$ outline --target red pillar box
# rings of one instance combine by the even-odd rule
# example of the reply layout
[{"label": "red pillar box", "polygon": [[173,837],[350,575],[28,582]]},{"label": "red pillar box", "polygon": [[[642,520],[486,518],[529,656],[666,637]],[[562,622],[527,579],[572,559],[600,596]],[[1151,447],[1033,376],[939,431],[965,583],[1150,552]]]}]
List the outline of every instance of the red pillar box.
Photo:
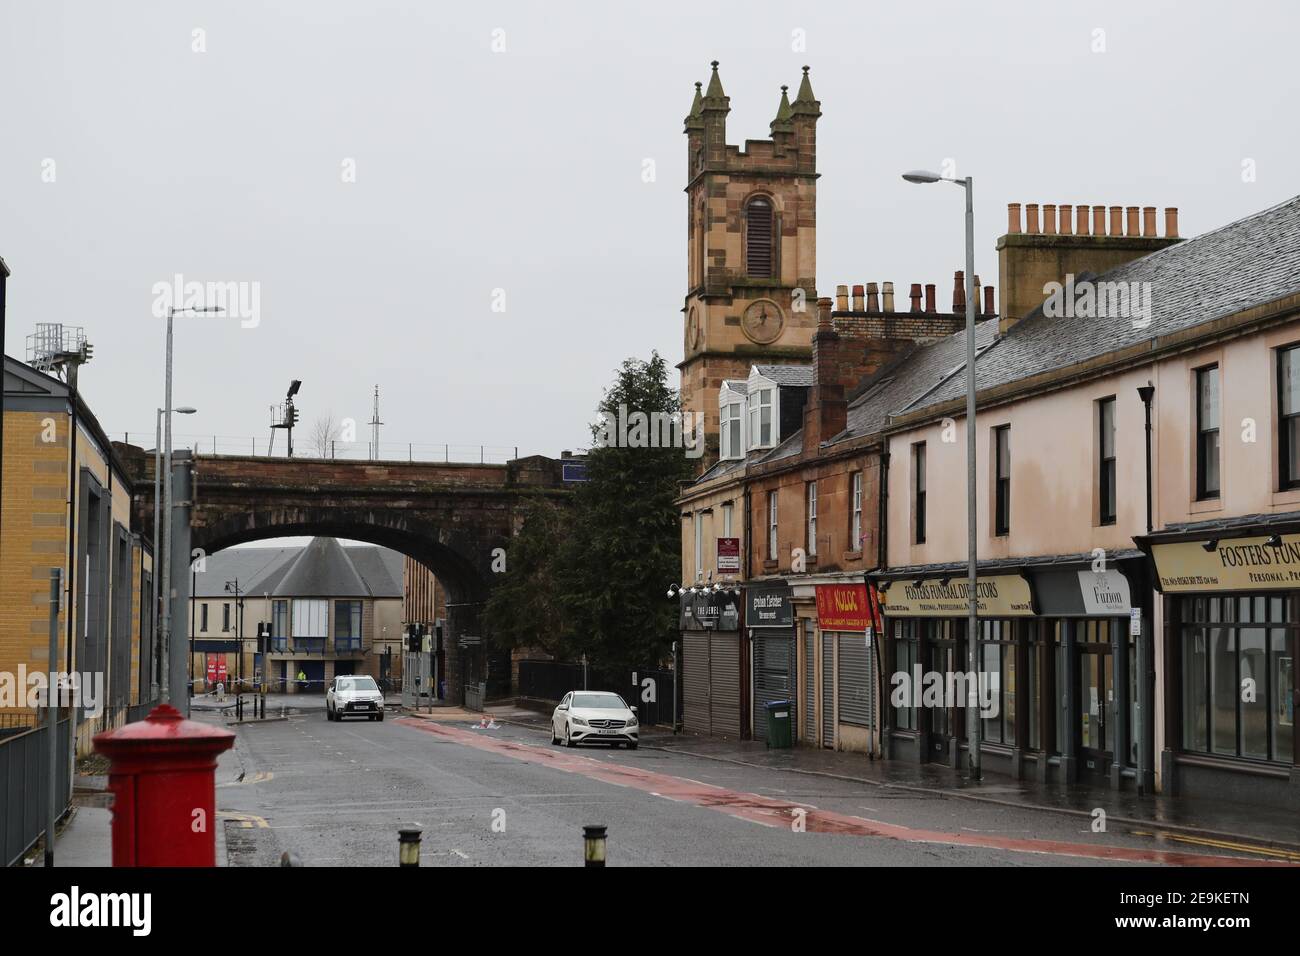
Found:
[{"label": "red pillar box", "polygon": [[146,719],[94,736],[95,749],[110,759],[109,791],[114,795],[112,830],[112,866],[119,867],[215,866],[215,771],[218,755],[233,746],[235,735],[229,731],[186,719],[176,709],[165,703],[153,709]]}]

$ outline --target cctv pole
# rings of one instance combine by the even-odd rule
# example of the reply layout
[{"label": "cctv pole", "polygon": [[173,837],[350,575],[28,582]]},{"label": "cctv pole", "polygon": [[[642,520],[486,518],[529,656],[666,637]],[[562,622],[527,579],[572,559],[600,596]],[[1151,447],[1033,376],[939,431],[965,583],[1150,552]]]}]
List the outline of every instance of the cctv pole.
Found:
[{"label": "cctv pole", "polygon": [[982,728],[979,709],[980,693],[978,602],[977,591],[976,435],[975,326],[973,192],[973,177],[964,178],[966,205],[965,223],[966,261],[965,287],[966,301],[966,427],[967,449],[968,617],[968,669],[974,681],[974,687],[968,690],[968,755],[970,776],[974,781],[981,778],[981,750]]}]

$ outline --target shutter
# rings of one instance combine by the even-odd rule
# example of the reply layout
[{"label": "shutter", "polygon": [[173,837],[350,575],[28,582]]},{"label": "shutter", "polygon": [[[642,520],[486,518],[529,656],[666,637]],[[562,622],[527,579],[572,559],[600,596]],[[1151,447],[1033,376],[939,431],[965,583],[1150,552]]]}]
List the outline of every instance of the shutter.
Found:
[{"label": "shutter", "polygon": [[747,231],[746,236],[746,269],[748,277],[761,278],[771,277],[773,273],[773,223],[772,206],[767,199],[757,198],[750,202],[746,208]]},{"label": "shutter", "polygon": [[767,723],[766,706],[769,702],[779,700],[794,701],[794,687],[792,679],[794,660],[794,645],[792,632],[784,632],[774,635],[760,634],[753,640],[754,666],[754,700],[753,704],[754,740],[767,741]]},{"label": "shutter", "polygon": [[822,649],[822,746],[833,749],[835,745],[834,733],[835,729],[834,664],[834,643],[832,634],[823,634]]},{"label": "shutter", "polygon": [[740,737],[740,690],[739,635],[735,633],[715,634],[710,641],[711,666],[711,715],[712,733],[736,739]]},{"label": "shutter", "polygon": [[873,701],[870,659],[864,634],[842,633],[839,638],[838,704],[839,722],[864,727],[872,726]]},{"label": "shutter", "polygon": [[711,733],[709,706],[709,660],[707,632],[683,632],[683,676],[684,712],[683,719],[685,728],[691,732],[706,734]]},{"label": "shutter", "polygon": [[811,633],[805,632],[804,639],[804,699],[803,703],[804,721],[804,732],[803,737],[805,741],[813,743],[816,739],[815,703],[816,683],[816,673],[814,653],[815,648],[814,637]]}]

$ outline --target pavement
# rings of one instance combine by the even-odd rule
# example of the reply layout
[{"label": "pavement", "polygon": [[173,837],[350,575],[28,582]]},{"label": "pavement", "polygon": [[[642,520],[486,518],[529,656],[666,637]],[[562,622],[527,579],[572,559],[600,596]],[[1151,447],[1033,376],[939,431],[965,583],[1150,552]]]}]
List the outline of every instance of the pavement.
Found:
[{"label": "pavement", "polygon": [[[609,865],[906,865],[1235,865],[1300,864],[1300,828],[1261,811],[1223,805],[1189,808],[1182,803],[1109,792],[1058,792],[993,776],[974,786],[944,768],[868,760],[865,755],[803,749],[770,752],[761,743],[724,741],[644,726],[639,750],[550,746],[549,715],[515,704],[490,707],[484,715],[444,705],[415,715],[390,709],[387,721],[326,722],[322,698],[296,697],[282,720],[238,724],[236,746],[220,757],[217,773],[217,865],[277,866],[286,851],[306,866],[395,866],[398,828],[422,827],[422,866],[581,865],[581,826],[597,822],[610,827]],[[109,813],[94,778],[84,778],[77,809],[56,842],[56,865],[109,865]],[[194,719],[227,726],[227,714],[195,707]],[[1096,806],[1107,810],[1107,827],[1097,832],[1092,815]]]}]

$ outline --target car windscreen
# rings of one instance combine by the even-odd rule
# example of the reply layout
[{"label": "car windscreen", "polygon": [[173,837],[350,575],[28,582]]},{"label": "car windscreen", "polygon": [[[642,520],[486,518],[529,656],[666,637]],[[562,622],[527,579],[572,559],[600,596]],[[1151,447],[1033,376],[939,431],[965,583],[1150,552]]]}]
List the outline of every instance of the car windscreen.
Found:
[{"label": "car windscreen", "polygon": [[572,703],[573,708],[612,709],[626,709],[626,704],[620,696],[613,694],[575,694]]},{"label": "car windscreen", "polygon": [[340,679],[337,686],[337,691],[373,691],[378,689],[373,679],[369,677],[358,677],[360,678]]}]

